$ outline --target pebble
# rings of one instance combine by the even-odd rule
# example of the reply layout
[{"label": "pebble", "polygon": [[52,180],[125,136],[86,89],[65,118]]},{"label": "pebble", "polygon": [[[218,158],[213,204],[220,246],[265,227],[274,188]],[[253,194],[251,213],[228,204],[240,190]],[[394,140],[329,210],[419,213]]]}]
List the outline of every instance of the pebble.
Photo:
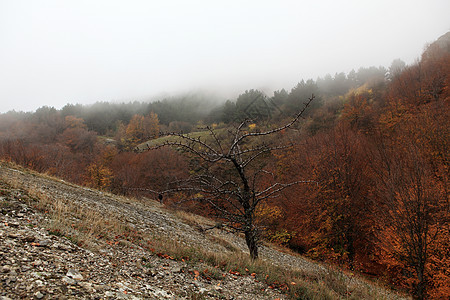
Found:
[{"label": "pebble", "polygon": [[115,296],[115,294],[114,293],[110,291],[106,291],[104,294],[105,297],[110,298]]},{"label": "pebble", "polygon": [[1,271],[3,273],[9,273],[11,271],[11,267],[7,265],[3,265],[5,266],[2,266]]},{"label": "pebble", "polygon": [[65,276],[62,278],[62,282],[63,282],[68,285],[74,285],[76,284],[76,280],[73,279],[69,277]]},{"label": "pebble", "polygon": [[8,277],[10,278],[6,279],[5,283],[8,285],[11,283],[13,283],[17,281],[17,278],[15,277]]},{"label": "pebble", "polygon": [[39,259],[35,260],[32,264],[34,266],[38,266],[42,265],[42,261]]},{"label": "pebble", "polygon": [[38,242],[38,246],[43,247],[47,247],[51,245],[53,243],[50,240],[46,239],[42,240],[39,240]]},{"label": "pebble", "polygon": [[93,288],[91,283],[87,282],[79,282],[78,285],[79,285],[89,292],[93,292],[94,290],[94,288]]},{"label": "pebble", "polygon": [[35,237],[31,235],[27,235],[27,236],[22,237],[22,241],[29,243],[30,243],[35,241]]},{"label": "pebble", "polygon": [[42,287],[43,285],[43,281],[39,280],[37,280],[36,279],[35,284],[37,287]]}]

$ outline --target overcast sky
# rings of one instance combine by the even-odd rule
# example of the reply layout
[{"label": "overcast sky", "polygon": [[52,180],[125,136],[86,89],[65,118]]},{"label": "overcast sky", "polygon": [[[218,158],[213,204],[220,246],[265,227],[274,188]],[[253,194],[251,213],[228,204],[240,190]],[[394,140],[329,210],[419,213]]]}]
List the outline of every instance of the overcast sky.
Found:
[{"label": "overcast sky", "polygon": [[409,64],[420,56],[425,45],[450,30],[450,0],[404,1],[388,0],[352,1],[322,0],[300,1],[228,0],[224,1],[204,0],[119,0],[0,0],[0,112],[11,110],[30,111],[45,105],[60,108],[68,103],[90,104],[99,101],[139,101],[167,93],[172,95],[197,90],[216,92],[225,97],[234,98],[246,89],[260,89],[270,94],[272,90],[284,88],[289,90],[303,78],[307,79],[370,66],[389,66],[394,59],[400,58]]}]

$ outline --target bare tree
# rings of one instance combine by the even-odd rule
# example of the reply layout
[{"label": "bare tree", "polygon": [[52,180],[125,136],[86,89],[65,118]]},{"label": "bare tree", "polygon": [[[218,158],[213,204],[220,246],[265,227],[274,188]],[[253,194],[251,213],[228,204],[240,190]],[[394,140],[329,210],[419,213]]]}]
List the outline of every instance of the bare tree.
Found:
[{"label": "bare tree", "polygon": [[255,222],[256,210],[259,204],[272,198],[279,196],[280,192],[289,187],[308,180],[296,180],[285,183],[277,182],[275,176],[265,168],[268,161],[267,157],[271,152],[285,149],[292,146],[292,142],[282,142],[279,136],[298,122],[314,98],[313,94],[291,121],[274,129],[260,130],[248,128],[252,121],[247,119],[231,130],[221,131],[207,127],[210,137],[202,139],[180,133],[171,133],[175,138],[155,147],[148,147],[148,150],[169,146],[183,149],[192,155],[198,163],[198,170],[188,179],[171,183],[172,187],[162,193],[181,192],[186,192],[196,199],[208,204],[216,212],[218,217],[225,220],[228,226],[239,232],[243,232],[252,259],[256,259],[258,255],[258,229]]}]

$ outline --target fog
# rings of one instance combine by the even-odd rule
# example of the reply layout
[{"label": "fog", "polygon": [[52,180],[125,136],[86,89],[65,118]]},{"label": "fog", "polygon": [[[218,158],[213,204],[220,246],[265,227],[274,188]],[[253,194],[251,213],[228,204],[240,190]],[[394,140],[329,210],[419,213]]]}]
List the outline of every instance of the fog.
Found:
[{"label": "fog", "polygon": [[371,66],[388,66],[397,57],[410,64],[419,57],[426,43],[432,42],[450,29],[449,13],[450,4],[449,0],[404,1],[234,1],[169,0],[165,1],[114,1],[110,0],[80,1],[43,0],[39,1],[0,0],[0,112],[15,110],[29,111],[45,105],[60,108],[68,103],[90,104],[99,101],[127,101],[154,99],[162,95],[170,95],[201,90],[227,98],[234,98],[246,89],[259,89],[268,93],[281,88],[290,89],[301,80]]}]

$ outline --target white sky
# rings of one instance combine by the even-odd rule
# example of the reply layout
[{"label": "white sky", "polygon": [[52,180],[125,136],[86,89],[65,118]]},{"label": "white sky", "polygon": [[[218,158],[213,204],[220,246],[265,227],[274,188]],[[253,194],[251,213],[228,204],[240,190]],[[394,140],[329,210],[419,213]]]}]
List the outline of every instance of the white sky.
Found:
[{"label": "white sky", "polygon": [[60,108],[68,103],[90,104],[99,101],[139,101],[165,93],[174,94],[196,90],[205,90],[233,98],[246,89],[260,89],[270,93],[274,89],[290,89],[300,80],[357,69],[362,66],[388,66],[397,57],[410,64],[421,55],[425,45],[450,30],[450,0],[405,1],[387,0],[336,1],[332,0],[291,1],[285,0],[228,0],[224,1],[204,0],[121,0],[0,0],[0,111],[17,110],[29,111],[45,105]]}]

